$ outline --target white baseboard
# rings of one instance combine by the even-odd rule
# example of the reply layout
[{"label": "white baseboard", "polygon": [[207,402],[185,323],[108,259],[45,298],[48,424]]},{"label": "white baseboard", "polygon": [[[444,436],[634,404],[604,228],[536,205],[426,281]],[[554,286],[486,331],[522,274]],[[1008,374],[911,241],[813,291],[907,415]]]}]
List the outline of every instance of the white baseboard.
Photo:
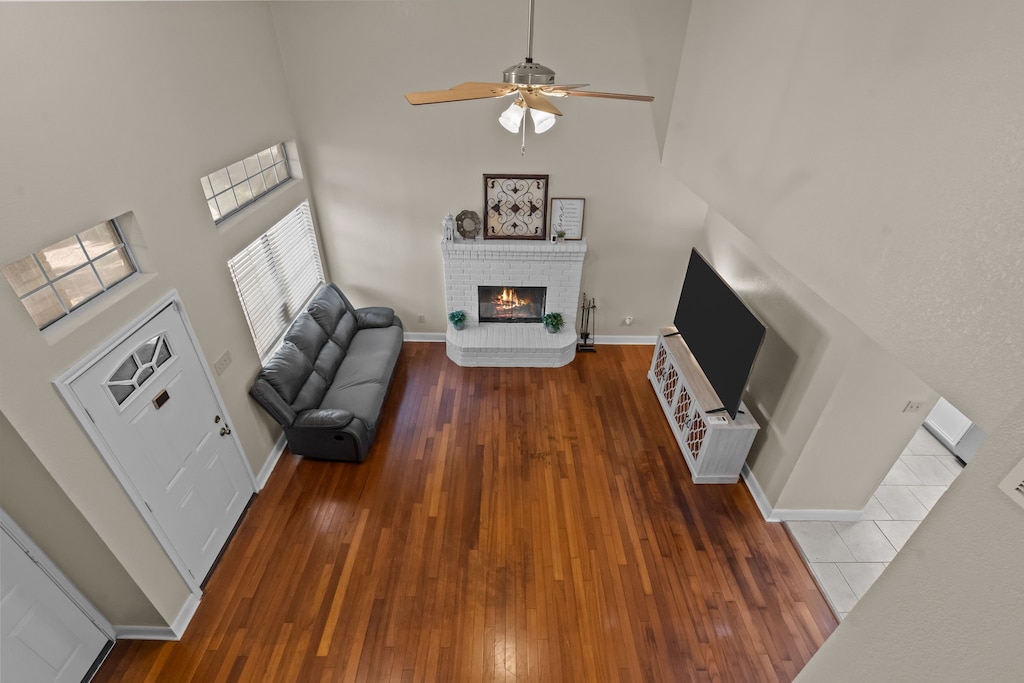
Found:
[{"label": "white baseboard", "polygon": [[772,507],[748,465],[745,463],[741,472],[741,476],[757,505],[764,519],[769,522],[804,521],[859,521],[863,510],[821,509],[784,509]]},{"label": "white baseboard", "polygon": [[638,336],[616,335],[594,335],[594,345],[654,345],[657,340],[657,336]]},{"label": "white baseboard", "polygon": [[860,520],[863,510],[821,509],[777,509],[773,510],[772,521],[786,522],[793,521],[832,521],[855,522]]},{"label": "white baseboard", "polygon": [[761,513],[763,518],[767,521],[781,521],[772,518],[772,507],[760,486],[748,464],[744,463],[741,472],[741,477],[751,494]]},{"label": "white baseboard", "polygon": [[404,332],[404,341],[413,342],[445,342],[446,338],[446,334],[444,332],[438,333],[424,333]]},{"label": "white baseboard", "polygon": [[137,626],[114,626],[115,634],[117,639],[176,641],[180,640],[192,619],[200,603],[200,594],[192,592],[187,599],[173,623],[167,627]]},{"label": "white baseboard", "polygon": [[[600,335],[596,335],[593,339],[595,345],[654,345],[657,340],[657,336]],[[444,342],[446,339],[446,333],[426,333],[404,332],[404,341],[413,342]]]},{"label": "white baseboard", "polygon": [[286,438],[283,431],[257,476],[257,484],[258,488],[257,493],[263,489],[267,482],[283,452],[287,445]]}]

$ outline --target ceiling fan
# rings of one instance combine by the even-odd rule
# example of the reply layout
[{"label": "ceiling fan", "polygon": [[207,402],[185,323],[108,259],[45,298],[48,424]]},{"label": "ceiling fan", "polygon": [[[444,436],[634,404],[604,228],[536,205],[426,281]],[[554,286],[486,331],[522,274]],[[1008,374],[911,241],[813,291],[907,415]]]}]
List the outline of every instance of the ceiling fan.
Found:
[{"label": "ceiling fan", "polygon": [[[528,54],[525,60],[504,70],[502,83],[466,82],[446,90],[407,93],[405,97],[410,104],[417,105],[505,97],[514,93],[518,96],[499,118],[499,123],[510,132],[518,133],[528,109],[534,124],[534,131],[539,134],[551,128],[562,113],[549,98],[575,96],[605,98],[649,102],[655,98],[648,96],[579,90],[590,84],[555,85],[555,71],[532,60],[535,0],[529,0]],[[523,146],[525,152],[525,127],[523,127]]]}]

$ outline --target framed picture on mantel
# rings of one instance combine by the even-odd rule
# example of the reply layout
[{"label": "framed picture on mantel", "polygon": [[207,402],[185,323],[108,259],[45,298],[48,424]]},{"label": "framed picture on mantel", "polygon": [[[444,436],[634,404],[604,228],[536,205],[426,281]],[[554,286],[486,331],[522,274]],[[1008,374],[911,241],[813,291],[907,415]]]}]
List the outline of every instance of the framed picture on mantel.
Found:
[{"label": "framed picture on mantel", "polygon": [[510,175],[484,174],[485,211],[484,224],[484,239],[517,239],[546,240],[546,216],[548,175]]},{"label": "framed picture on mantel", "polygon": [[581,198],[551,198],[551,235],[557,235],[559,231],[564,231],[564,239],[573,240],[578,240],[582,239],[583,222],[585,199]]}]

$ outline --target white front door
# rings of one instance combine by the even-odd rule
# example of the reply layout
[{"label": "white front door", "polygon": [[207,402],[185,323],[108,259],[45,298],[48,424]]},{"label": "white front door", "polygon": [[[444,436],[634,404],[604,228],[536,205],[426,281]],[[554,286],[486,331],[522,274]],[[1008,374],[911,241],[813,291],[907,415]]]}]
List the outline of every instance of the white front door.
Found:
[{"label": "white front door", "polygon": [[171,303],[70,382],[72,389],[130,482],[121,482],[135,488],[196,584],[203,582],[255,489],[246,464],[196,350],[175,305]]},{"label": "white front door", "polygon": [[106,636],[24,551],[8,534],[6,529],[0,529],[0,676],[0,681],[29,683],[82,681],[109,641]]}]

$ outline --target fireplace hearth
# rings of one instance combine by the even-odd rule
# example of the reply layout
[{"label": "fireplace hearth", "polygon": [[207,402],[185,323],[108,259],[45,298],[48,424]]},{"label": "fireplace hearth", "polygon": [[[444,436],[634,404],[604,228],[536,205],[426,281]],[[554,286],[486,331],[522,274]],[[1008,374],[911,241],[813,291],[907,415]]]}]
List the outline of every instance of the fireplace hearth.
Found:
[{"label": "fireplace hearth", "polygon": [[[464,310],[468,318],[465,329],[457,331],[449,325],[444,335],[448,357],[459,366],[510,367],[561,367],[571,363],[577,352],[576,313],[579,307],[582,270],[587,246],[585,238],[558,244],[545,241],[503,240],[446,240],[440,243],[445,275],[445,306],[447,311]],[[529,324],[506,324],[508,308],[516,308],[516,303],[507,295],[502,299],[503,290],[515,289],[520,308],[524,299],[523,288],[538,287],[545,289],[543,305],[529,313],[529,319],[538,320],[545,312],[557,312],[563,315],[565,325],[558,333],[549,333],[539,321]],[[497,295],[503,302],[490,313],[481,309],[479,287],[497,287],[487,298],[492,302]],[[486,317],[500,317],[500,321],[487,322]],[[535,298],[530,305],[537,306]]]},{"label": "fireplace hearth", "polygon": [[480,322],[513,323],[536,323],[541,321],[545,311],[546,287],[520,286],[478,286],[478,310]]}]

